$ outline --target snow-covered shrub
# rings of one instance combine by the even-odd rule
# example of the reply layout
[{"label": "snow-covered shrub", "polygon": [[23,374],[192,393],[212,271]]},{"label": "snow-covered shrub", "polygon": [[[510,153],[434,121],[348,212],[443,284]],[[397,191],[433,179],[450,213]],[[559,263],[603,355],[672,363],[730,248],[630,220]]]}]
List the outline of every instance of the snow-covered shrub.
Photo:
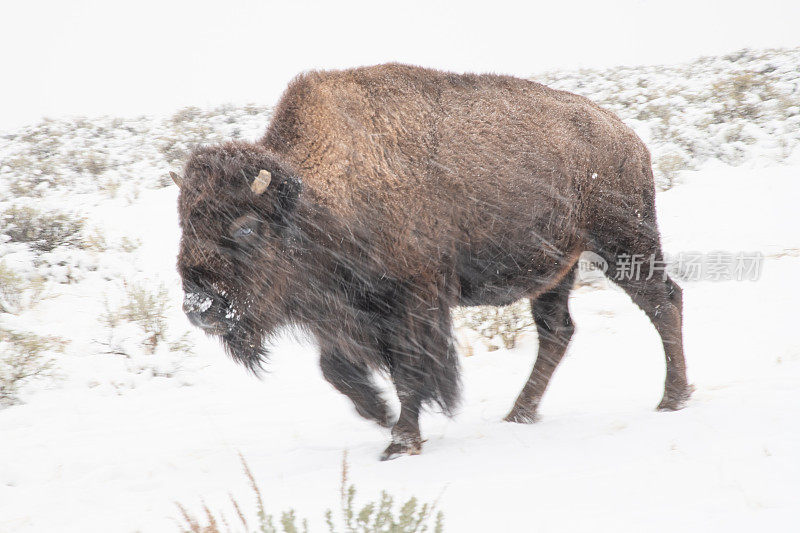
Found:
[{"label": "snow-covered shrub", "polygon": [[12,172],[16,175],[15,179],[9,180],[8,185],[9,191],[13,197],[39,197],[43,195],[48,188],[57,182],[58,177],[54,172],[52,166],[46,162],[41,162],[27,155],[20,155],[15,157],[10,158],[4,163],[4,167]]},{"label": "snow-covered shrub", "polygon": [[166,314],[169,304],[167,288],[162,285],[153,291],[142,285],[133,283],[128,286],[127,301],[122,309],[122,315],[124,319],[134,322],[139,326],[144,334],[143,344],[149,353],[153,353],[160,342],[166,340],[167,324]]},{"label": "snow-covered shrub", "polygon": [[[704,57],[684,64],[588,69],[545,73],[532,78],[549,86],[583,95],[616,113],[644,139],[656,162],[670,154],[673,160],[682,159],[688,169],[695,169],[711,158],[736,166],[751,157],[762,157],[779,162],[788,158],[800,142],[800,48],[774,50],[744,50],[726,56]],[[663,173],[656,165],[656,181],[661,188],[668,188],[675,175],[669,168]]]},{"label": "snow-covered shrub", "polygon": [[[167,131],[159,138],[158,149],[168,164],[174,166],[179,166],[183,164],[192,148],[196,145],[222,141],[227,139],[212,125],[212,119],[220,119],[229,124],[235,123],[238,109],[232,106],[222,106],[206,113],[198,107],[187,107],[176,112],[167,122]],[[171,180],[167,177],[167,173],[162,173],[162,186],[171,185]]]},{"label": "snow-covered shrub", "polygon": [[[64,349],[65,341],[56,337],[43,336],[28,332],[12,331],[0,325],[0,406],[16,403],[22,386],[33,379],[49,376],[53,362],[47,353]],[[43,281],[39,278],[30,278],[16,272],[0,261],[0,318],[4,314],[18,314],[32,307],[41,299],[44,287]]]},{"label": "snow-covered shrub", "polygon": [[[324,513],[329,533],[413,533],[429,531],[440,533],[444,530],[444,518],[442,512],[436,513],[436,502],[420,504],[415,497],[411,497],[395,512],[394,507],[394,498],[384,490],[378,500],[366,503],[359,509],[355,506],[356,486],[348,483],[348,469],[347,456],[345,452],[342,463],[342,473],[339,497],[341,514],[340,521],[335,521],[333,512],[329,509]],[[256,501],[256,520],[251,524],[246,518],[238,501],[231,495],[231,503],[236,517],[241,524],[242,529],[232,529],[224,514],[214,512],[204,505],[202,518],[194,517],[184,506],[177,504],[182,518],[181,530],[185,533],[218,533],[236,531],[268,533],[309,533],[307,520],[302,520],[298,528],[296,512],[292,509],[283,512],[278,520],[266,512],[261,492],[246,461],[240,456],[245,474],[248,479]]]},{"label": "snow-covered shrub", "polygon": [[198,107],[194,106],[190,106],[177,110],[170,119],[172,124],[178,126],[184,123],[189,123],[197,121],[203,114],[203,110]]},{"label": "snow-covered shrub", "polygon": [[456,308],[453,313],[455,327],[464,327],[476,332],[483,338],[489,350],[495,350],[501,347],[508,349],[514,348],[521,334],[530,330],[534,325],[529,300],[520,300],[506,307],[481,306]]},{"label": "snow-covered shrub", "polygon": [[162,284],[156,287],[150,287],[142,283],[132,282],[125,285],[124,301],[121,306],[114,308],[106,301],[105,310],[99,317],[100,323],[106,327],[108,335],[108,340],[100,341],[115,353],[126,353],[121,341],[116,339],[117,329],[126,324],[131,324],[137,327],[136,342],[144,349],[146,354],[154,354],[160,345],[166,344],[170,351],[189,353],[192,348],[187,332],[176,338],[168,335],[168,313],[171,307],[169,293],[166,287]]},{"label": "snow-covered shrub", "polygon": [[40,278],[36,277],[32,279],[23,276],[17,273],[0,262],[0,313],[7,313],[16,314],[32,307],[41,299],[44,289],[44,281]]},{"label": "snow-covered shrub", "polygon": [[120,241],[120,249],[126,253],[130,253],[134,251],[141,246],[142,242],[140,239],[132,239],[127,236],[123,236]]},{"label": "snow-covered shrub", "polygon": [[99,189],[109,198],[115,198],[121,187],[121,183],[119,179],[111,177],[106,179],[99,182],[98,185]]},{"label": "snow-covered shrub", "polygon": [[250,104],[240,107],[228,105],[210,109],[189,108],[177,111],[172,117],[146,117],[126,118],[112,117],[45,119],[39,123],[0,136],[0,199],[15,197],[45,197],[52,193],[95,193],[99,189],[111,198],[126,194],[131,186],[143,189],[172,186],[165,170],[165,160],[169,166],[180,167],[193,145],[237,138],[255,138],[263,133],[271,113],[270,107]]},{"label": "snow-covered shrub", "polygon": [[41,252],[49,252],[62,245],[77,245],[81,243],[80,234],[85,220],[73,214],[59,211],[49,212],[44,212],[29,206],[13,206],[3,212],[0,224],[0,232],[8,236],[11,242],[27,243],[35,250]]},{"label": "snow-covered shrub", "polygon": [[152,378],[174,378],[183,383],[187,383],[185,371],[192,355],[193,347],[188,330],[176,335],[168,325],[175,314],[165,286],[148,283],[126,283],[121,287],[109,286],[104,293],[104,309],[96,316],[102,328],[94,331],[94,342],[100,347],[99,352],[118,360],[125,372],[114,376],[110,382],[120,392],[135,388]]},{"label": "snow-covered shrub", "polygon": [[81,247],[85,249],[97,252],[103,252],[107,251],[109,247],[107,239],[101,229],[95,227],[85,235],[81,243]]},{"label": "snow-covered shrub", "polygon": [[657,180],[658,185],[664,190],[670,189],[675,183],[679,172],[688,168],[688,163],[683,156],[675,152],[671,152],[657,158],[654,165],[655,173],[660,179]]},{"label": "snow-covered shrub", "polygon": [[[163,156],[167,164],[171,166],[181,166],[186,159],[194,146],[219,140],[213,134],[212,130],[203,124],[196,124],[188,123],[176,128],[160,138],[158,145],[158,150]],[[169,186],[169,181],[162,176],[162,186]]]},{"label": "snow-covered shrub", "polygon": [[94,176],[100,175],[107,171],[110,167],[108,158],[104,153],[95,151],[87,152],[74,150],[67,153],[67,158],[69,162],[69,167],[73,172],[80,173],[87,173]]},{"label": "snow-covered shrub", "polygon": [[50,376],[53,363],[52,358],[48,357],[48,352],[63,350],[65,341],[56,337],[42,336],[31,333],[10,331],[0,329],[0,405],[11,405],[17,402],[19,393],[23,385],[35,379]]}]

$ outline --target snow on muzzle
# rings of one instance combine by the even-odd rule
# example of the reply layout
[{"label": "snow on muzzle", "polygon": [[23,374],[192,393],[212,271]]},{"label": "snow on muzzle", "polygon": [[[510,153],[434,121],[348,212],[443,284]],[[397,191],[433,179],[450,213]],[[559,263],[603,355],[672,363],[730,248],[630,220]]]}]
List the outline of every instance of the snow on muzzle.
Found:
[{"label": "snow on muzzle", "polygon": [[202,329],[207,333],[221,335],[226,333],[232,329],[237,314],[231,312],[232,307],[222,295],[204,291],[194,283],[187,285],[184,290],[183,310],[189,320],[193,325]]}]

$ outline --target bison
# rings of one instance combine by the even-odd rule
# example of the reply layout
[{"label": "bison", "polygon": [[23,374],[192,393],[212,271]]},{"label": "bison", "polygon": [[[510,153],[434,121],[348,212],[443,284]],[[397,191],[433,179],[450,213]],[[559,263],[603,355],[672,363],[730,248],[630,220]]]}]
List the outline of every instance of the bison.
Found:
[{"label": "bison", "polygon": [[[265,339],[283,325],[301,326],[319,342],[322,376],[352,401],[359,414],[391,429],[391,441],[381,458],[421,452],[420,409],[432,404],[451,415],[459,399],[459,361],[454,347],[450,313],[452,306],[503,305],[528,297],[539,336],[538,354],[530,377],[505,420],[524,424],[535,421],[540,400],[575,330],[567,304],[580,253],[591,250],[607,261],[609,275],[650,318],[662,340],[666,358],[666,383],[659,410],[679,410],[689,397],[682,343],[682,289],[656,267],[663,261],[654,205],[654,182],[649,153],[642,141],[616,116],[585,98],[530,81],[502,75],[457,74],[398,64],[388,64],[347,70],[307,72],[294,79],[283,94],[263,138],[255,142],[232,142],[195,148],[181,175],[170,173],[180,187],[179,210],[182,233],[178,263],[185,293],[184,310],[193,324],[219,339],[233,359],[257,373],[268,354]],[[388,373],[402,405],[398,416],[390,411],[372,380],[375,371]],[[622,256],[643,258],[638,275],[617,275]]]}]

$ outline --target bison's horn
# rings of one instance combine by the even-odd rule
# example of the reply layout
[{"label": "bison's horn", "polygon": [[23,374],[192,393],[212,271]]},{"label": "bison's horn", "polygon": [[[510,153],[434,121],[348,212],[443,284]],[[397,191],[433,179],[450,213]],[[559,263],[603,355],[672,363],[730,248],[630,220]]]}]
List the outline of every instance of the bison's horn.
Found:
[{"label": "bison's horn", "polygon": [[265,191],[269,185],[271,181],[271,173],[266,170],[261,170],[258,175],[253,182],[251,186],[251,191],[257,195],[261,195]]},{"label": "bison's horn", "polygon": [[182,188],[182,184],[183,180],[178,174],[170,170],[169,174],[175,184],[180,188]]}]

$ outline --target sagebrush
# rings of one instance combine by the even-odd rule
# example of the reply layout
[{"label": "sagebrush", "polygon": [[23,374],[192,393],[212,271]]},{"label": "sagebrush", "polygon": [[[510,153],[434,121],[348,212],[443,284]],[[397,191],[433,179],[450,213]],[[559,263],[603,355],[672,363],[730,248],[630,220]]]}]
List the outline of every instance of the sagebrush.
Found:
[{"label": "sagebrush", "polygon": [[[343,455],[341,481],[339,495],[341,516],[337,519],[329,508],[325,513],[325,520],[329,533],[421,533],[429,531],[440,533],[444,530],[444,517],[442,512],[436,512],[436,502],[420,504],[414,496],[406,501],[398,510],[394,510],[394,498],[384,490],[379,499],[365,504],[359,509],[355,506],[356,488],[349,481],[347,456],[346,451]],[[309,533],[307,520],[299,520],[294,509],[282,512],[279,519],[267,513],[261,492],[247,463],[240,454],[243,469],[255,498],[256,509],[254,521],[248,521],[239,503],[233,496],[229,495],[237,525],[235,530],[224,514],[212,511],[204,503],[202,517],[193,516],[184,506],[177,504],[181,515],[180,528],[183,533],[229,533],[235,531],[270,533]]]},{"label": "sagebrush", "polygon": [[124,322],[129,322],[137,326],[141,334],[139,344],[144,348],[146,353],[153,354],[161,344],[166,343],[171,351],[180,351],[188,354],[192,348],[187,331],[177,338],[168,336],[168,315],[171,305],[168,288],[163,284],[152,287],[144,283],[132,282],[125,284],[124,301],[120,307],[114,307],[106,300],[104,304],[105,311],[99,315],[100,322],[108,329],[109,337],[107,344],[112,351],[122,351],[114,347],[114,331]]},{"label": "sagebrush", "polygon": [[35,379],[50,376],[54,361],[48,356],[48,352],[64,350],[65,341],[57,337],[39,335],[32,333],[7,330],[0,328],[0,405],[10,405],[16,403],[22,386]]},{"label": "sagebrush", "polygon": [[514,348],[522,334],[532,329],[535,324],[533,320],[529,300],[520,300],[510,305],[502,307],[486,306],[464,307],[456,308],[453,313],[455,326],[468,328],[481,336],[490,351],[501,348],[510,349]]},{"label": "sagebrush", "polygon": [[41,252],[51,251],[60,246],[69,245],[81,245],[80,235],[84,224],[84,219],[73,214],[59,211],[45,212],[29,206],[12,206],[3,213],[0,225],[0,232],[8,236],[11,242],[27,243],[35,250]]},{"label": "sagebrush", "polygon": [[4,313],[17,314],[34,306],[42,299],[45,287],[45,282],[40,276],[34,276],[33,278],[22,276],[0,261],[0,313]]}]

